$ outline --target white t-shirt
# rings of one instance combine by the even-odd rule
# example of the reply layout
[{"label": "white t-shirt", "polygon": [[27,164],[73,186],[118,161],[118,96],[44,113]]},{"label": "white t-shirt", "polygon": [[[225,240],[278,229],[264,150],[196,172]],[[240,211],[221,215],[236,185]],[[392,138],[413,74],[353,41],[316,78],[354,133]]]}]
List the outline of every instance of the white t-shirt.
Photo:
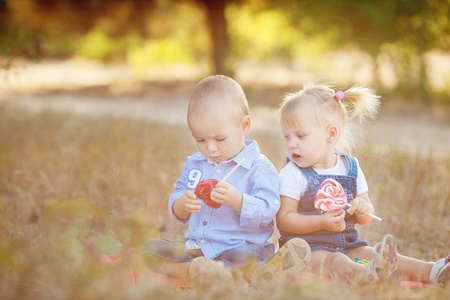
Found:
[{"label": "white t-shirt", "polygon": [[[291,160],[280,172],[279,176],[280,188],[280,195],[285,196],[300,201],[301,196],[303,195],[307,188],[307,180],[299,168]],[[335,166],[327,169],[314,169],[319,175],[347,175],[349,170],[348,162],[343,155],[339,155]],[[359,195],[368,192],[368,187],[367,182],[363,173],[359,166],[358,160],[355,158],[358,170],[357,185],[357,195]]]}]

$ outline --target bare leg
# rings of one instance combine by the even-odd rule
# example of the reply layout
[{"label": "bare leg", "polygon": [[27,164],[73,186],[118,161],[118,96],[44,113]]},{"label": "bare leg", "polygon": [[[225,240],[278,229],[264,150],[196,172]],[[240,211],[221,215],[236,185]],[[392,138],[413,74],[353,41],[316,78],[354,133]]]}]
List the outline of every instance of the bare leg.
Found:
[{"label": "bare leg", "polygon": [[[397,264],[402,280],[422,282],[428,282],[430,273],[432,268],[434,264],[433,262],[427,262],[417,259],[409,257],[399,254],[397,254],[398,261]],[[366,259],[371,260],[374,258],[373,253],[373,247],[364,246],[353,249],[347,254],[352,261],[356,258]]]},{"label": "bare leg", "polygon": [[417,259],[401,255],[398,255],[398,268],[402,277],[406,280],[411,281],[424,282],[428,282],[431,270],[434,265],[434,262],[427,262]]},{"label": "bare leg", "polygon": [[339,252],[315,251],[312,253],[311,264],[312,271],[323,275],[332,277],[334,279],[339,279],[354,284],[367,282],[366,274],[365,270],[365,266],[354,263],[348,256]]}]

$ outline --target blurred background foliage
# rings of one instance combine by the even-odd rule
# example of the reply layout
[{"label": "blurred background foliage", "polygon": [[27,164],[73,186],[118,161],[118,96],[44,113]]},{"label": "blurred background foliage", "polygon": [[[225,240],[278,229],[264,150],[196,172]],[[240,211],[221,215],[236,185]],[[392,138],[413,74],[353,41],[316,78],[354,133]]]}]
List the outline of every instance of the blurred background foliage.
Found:
[{"label": "blurred background foliage", "polygon": [[[40,61],[44,59],[66,59],[76,57],[97,60],[107,63],[125,62],[138,72],[144,72],[148,69],[180,65],[202,70],[200,77],[213,73],[219,73],[236,76],[242,66],[264,66],[271,63],[299,74],[308,72],[334,79],[340,84],[364,83],[425,101],[449,101],[450,89],[449,53],[450,49],[450,0],[369,0],[361,1],[327,0],[315,1],[305,0],[108,0],[0,0],[0,59],[3,69],[9,69],[18,57]],[[360,75],[361,68],[365,68],[365,75]]]},{"label": "blurred background foliage", "polygon": [[[362,236],[372,245],[389,232],[396,236],[402,254],[428,260],[436,260],[448,254],[450,240],[449,227],[450,199],[448,143],[448,115],[450,100],[450,0],[220,0],[0,0],[0,299],[174,299],[211,299],[210,295],[199,295],[190,290],[168,288],[153,277],[144,284],[132,285],[124,279],[131,269],[127,261],[117,265],[99,264],[99,255],[140,251],[146,240],[155,237],[179,239],[185,231],[185,226],[173,220],[167,209],[167,198],[188,154],[195,152],[195,144],[185,123],[187,101],[196,81],[212,73],[229,74],[243,85],[253,111],[252,139],[257,139],[261,149],[279,170],[285,163],[285,154],[275,112],[284,93],[310,79],[324,78],[338,86],[367,84],[381,90],[383,102],[392,101],[391,110],[385,104],[378,122],[368,125],[367,143],[362,141],[358,148],[378,214],[386,220],[361,229]],[[346,289],[339,285],[318,286],[305,284],[295,288],[290,286],[276,296],[263,295],[275,299],[297,299],[302,296],[319,299],[449,299],[449,289],[391,290]],[[238,287],[239,298],[261,299],[262,294],[248,295]],[[421,100],[417,107],[398,100]],[[24,94],[6,93],[18,86]],[[40,111],[39,103],[56,104]],[[42,84],[41,77],[46,80],[58,79],[48,85]],[[89,89],[79,83],[80,77],[89,84]]]}]

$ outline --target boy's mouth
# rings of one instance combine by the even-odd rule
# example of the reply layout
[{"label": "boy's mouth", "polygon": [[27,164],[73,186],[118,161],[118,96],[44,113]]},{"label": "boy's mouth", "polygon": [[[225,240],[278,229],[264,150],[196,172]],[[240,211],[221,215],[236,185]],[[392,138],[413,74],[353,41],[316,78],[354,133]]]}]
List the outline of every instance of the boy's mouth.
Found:
[{"label": "boy's mouth", "polygon": [[213,160],[216,162],[220,162],[222,158],[221,156],[214,156],[212,157],[209,158]]}]

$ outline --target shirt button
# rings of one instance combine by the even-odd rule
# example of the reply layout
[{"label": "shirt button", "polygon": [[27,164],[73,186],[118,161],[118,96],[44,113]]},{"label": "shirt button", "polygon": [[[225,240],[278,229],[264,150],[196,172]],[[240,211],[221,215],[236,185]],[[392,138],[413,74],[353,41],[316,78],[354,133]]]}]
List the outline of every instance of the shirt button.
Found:
[{"label": "shirt button", "polygon": [[203,225],[207,225],[207,221],[203,221]]},{"label": "shirt button", "polygon": [[278,200],[274,200],[274,204],[277,204],[275,205],[279,204],[279,201]]},{"label": "shirt button", "polygon": [[216,172],[218,174],[220,174],[221,173],[221,169],[217,169]]},{"label": "shirt button", "polygon": [[203,239],[202,238],[200,242],[203,244],[205,244],[207,242]]}]

